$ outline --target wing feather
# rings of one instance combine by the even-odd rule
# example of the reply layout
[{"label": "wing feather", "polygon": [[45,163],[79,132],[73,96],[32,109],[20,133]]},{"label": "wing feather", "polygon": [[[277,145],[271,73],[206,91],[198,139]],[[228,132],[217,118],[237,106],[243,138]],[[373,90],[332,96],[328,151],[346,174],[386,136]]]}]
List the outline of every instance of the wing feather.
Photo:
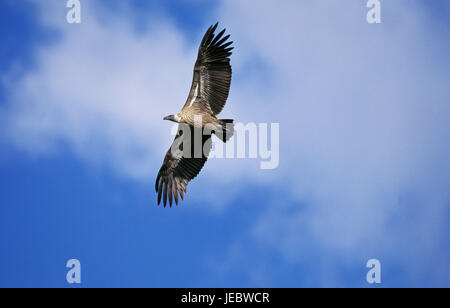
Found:
[{"label": "wing feather", "polygon": [[[234,42],[227,42],[231,35],[224,36],[226,29],[222,30],[218,35],[213,34],[217,28],[218,24],[208,28],[201,42],[196,63],[195,62],[193,80],[188,98],[183,108],[191,108],[193,103],[199,105],[200,108],[215,116],[221,112],[226,103],[229,93],[231,83],[232,71],[230,63],[230,57],[232,53],[233,47],[229,47]],[[195,90],[199,89],[198,94]]]},{"label": "wing feather", "polygon": [[[207,160],[210,151],[212,147],[211,135],[202,135],[202,148],[206,151],[199,157],[195,157],[194,144],[194,128],[186,124],[180,124],[177,135],[171,147],[167,153],[156,179],[155,188],[158,193],[158,206],[162,201],[165,208],[168,200],[170,206],[172,206],[174,201],[177,206],[179,201],[178,193],[184,201],[184,194],[187,190],[188,183],[197,176],[202,169]],[[180,149],[182,144],[182,150]]]}]

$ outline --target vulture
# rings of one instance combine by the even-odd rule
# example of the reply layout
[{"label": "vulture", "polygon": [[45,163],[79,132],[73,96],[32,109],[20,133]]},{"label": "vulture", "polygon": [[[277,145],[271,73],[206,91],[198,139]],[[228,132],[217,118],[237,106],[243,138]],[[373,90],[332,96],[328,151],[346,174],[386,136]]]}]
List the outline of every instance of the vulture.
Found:
[{"label": "vulture", "polygon": [[233,48],[231,46],[233,42],[229,41],[230,35],[224,36],[226,29],[215,35],[218,24],[209,27],[201,41],[196,62],[194,66],[193,79],[190,91],[185,104],[179,113],[165,117],[163,119],[178,123],[178,130],[171,147],[168,151],[156,178],[155,189],[158,195],[158,206],[162,199],[165,208],[168,200],[171,208],[174,200],[178,206],[179,196],[183,199],[186,192],[188,183],[198,175],[206,162],[212,146],[211,135],[215,134],[222,142],[227,142],[232,136],[234,132],[234,120],[224,119],[217,119],[218,114],[222,111],[229,95],[232,73],[230,58]]}]

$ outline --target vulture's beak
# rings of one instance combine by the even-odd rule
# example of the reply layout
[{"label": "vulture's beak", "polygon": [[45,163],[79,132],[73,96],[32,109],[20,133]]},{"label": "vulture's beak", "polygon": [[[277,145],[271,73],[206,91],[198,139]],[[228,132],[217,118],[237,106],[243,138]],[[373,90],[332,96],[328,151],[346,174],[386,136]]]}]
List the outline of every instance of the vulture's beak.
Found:
[{"label": "vulture's beak", "polygon": [[170,115],[165,117],[162,119],[165,120],[176,122],[174,115]]}]

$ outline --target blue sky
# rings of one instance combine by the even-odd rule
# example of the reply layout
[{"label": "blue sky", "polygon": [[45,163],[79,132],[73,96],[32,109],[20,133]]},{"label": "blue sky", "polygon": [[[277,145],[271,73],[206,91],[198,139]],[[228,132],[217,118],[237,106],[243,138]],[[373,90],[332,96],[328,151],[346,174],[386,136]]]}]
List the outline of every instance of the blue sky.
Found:
[{"label": "blue sky", "polygon": [[[369,25],[366,21],[366,1],[286,1],[281,4],[270,1],[175,1],[107,1],[82,0],[82,24],[67,25],[65,1],[24,1],[2,0],[0,4],[0,287],[67,287],[65,262],[73,257],[82,261],[82,287],[372,287],[366,283],[366,261],[376,257],[382,264],[382,287],[450,286],[450,201],[449,86],[449,4],[445,1],[382,1],[382,25]],[[258,122],[280,123],[280,166],[274,170],[259,170],[259,161],[252,159],[210,160],[199,178],[190,183],[186,201],[174,209],[157,208],[153,182],[171,140],[171,126],[161,118],[178,110],[185,101],[191,81],[197,46],[207,26],[218,21],[229,30],[236,45],[232,60],[234,74],[230,98],[222,116],[245,123]]]}]

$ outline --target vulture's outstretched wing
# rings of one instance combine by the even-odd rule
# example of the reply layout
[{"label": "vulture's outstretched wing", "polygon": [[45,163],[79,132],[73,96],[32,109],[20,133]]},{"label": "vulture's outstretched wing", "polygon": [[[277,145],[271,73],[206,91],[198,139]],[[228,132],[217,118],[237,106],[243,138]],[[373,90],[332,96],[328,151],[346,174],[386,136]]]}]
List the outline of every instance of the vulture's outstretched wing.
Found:
[{"label": "vulture's outstretched wing", "polygon": [[231,82],[232,72],[230,64],[230,59],[232,47],[229,46],[234,42],[226,42],[231,35],[224,36],[225,29],[217,35],[214,34],[218,24],[208,29],[202,40],[199,50],[197,60],[195,64],[193,80],[189,96],[186,103],[183,108],[189,108],[194,105],[214,115],[219,114],[222,110],[228,97]]},{"label": "vulture's outstretched wing", "polygon": [[[166,155],[162,166],[158,174],[155,185],[156,192],[158,192],[158,206],[161,202],[162,196],[164,207],[166,207],[168,198],[171,208],[173,203],[173,197],[178,206],[178,193],[183,200],[186,191],[188,183],[198,175],[206,162],[212,146],[211,135],[204,135],[201,129],[194,128],[186,124],[179,124],[178,131],[173,143]],[[202,142],[195,143],[196,139]]]}]

